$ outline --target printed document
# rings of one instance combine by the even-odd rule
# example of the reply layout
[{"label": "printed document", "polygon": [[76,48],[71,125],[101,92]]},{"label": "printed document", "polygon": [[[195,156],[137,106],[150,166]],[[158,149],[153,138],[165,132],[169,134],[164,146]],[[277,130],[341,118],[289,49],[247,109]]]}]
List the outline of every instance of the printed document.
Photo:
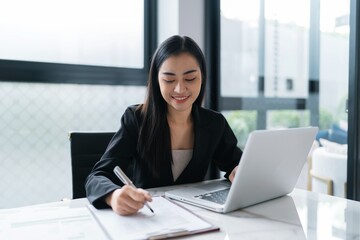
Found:
[{"label": "printed document", "polygon": [[91,205],[89,205],[89,209],[93,212],[96,219],[107,234],[110,239],[159,239],[177,236],[189,235],[197,233],[217,230],[219,229],[183,207],[163,197],[153,197],[153,201],[149,203],[154,211],[154,214],[146,207],[143,208],[136,214],[128,216],[122,216],[118,215],[110,209],[105,209],[97,210]]}]

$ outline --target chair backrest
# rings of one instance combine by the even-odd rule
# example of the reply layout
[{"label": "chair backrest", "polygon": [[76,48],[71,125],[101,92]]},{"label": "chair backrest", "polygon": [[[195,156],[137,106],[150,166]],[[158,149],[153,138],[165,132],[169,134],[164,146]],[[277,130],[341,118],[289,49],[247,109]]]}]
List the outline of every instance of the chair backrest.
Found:
[{"label": "chair backrest", "polygon": [[[115,132],[70,132],[69,134],[71,153],[72,179],[72,199],[86,197],[85,186],[85,181],[87,177],[91,171],[96,162],[99,161]],[[220,177],[220,172],[216,166],[212,164],[210,164],[206,175],[204,180],[216,179]]]},{"label": "chair backrest", "polygon": [[72,197],[73,199],[86,197],[85,186],[85,181],[87,177],[91,171],[96,162],[99,161],[115,132],[70,132],[69,135],[71,155],[72,179]]}]

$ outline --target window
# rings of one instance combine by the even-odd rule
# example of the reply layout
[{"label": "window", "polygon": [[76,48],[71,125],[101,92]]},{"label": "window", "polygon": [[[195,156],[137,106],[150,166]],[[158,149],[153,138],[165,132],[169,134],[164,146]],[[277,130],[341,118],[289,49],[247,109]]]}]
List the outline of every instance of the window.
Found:
[{"label": "window", "polygon": [[259,1],[253,1],[248,2],[244,1],[235,1],[227,0],[221,2],[221,86],[221,96],[248,97],[258,97],[258,72],[259,56],[258,52],[259,46],[259,25],[258,21],[259,17]]},{"label": "window", "polygon": [[[120,118],[127,106],[143,102],[146,90],[147,66],[151,49],[152,37],[156,35],[155,18],[156,20],[155,1],[150,0],[80,1],[8,1],[0,0],[0,61],[0,113],[0,125],[3,129],[0,139],[0,187],[3,191],[0,206],[4,208],[15,207],[52,201],[58,201],[65,197],[71,197],[71,172],[70,149],[68,135],[69,131],[116,131],[120,125]],[[132,41],[134,54],[125,53],[131,49],[124,43],[111,44],[112,39]],[[77,26],[70,26],[69,22],[81,26],[83,36],[75,30]],[[130,29],[130,20],[137,23],[135,29]],[[28,17],[20,20],[13,20],[20,15]],[[110,58],[111,51],[107,49],[111,46],[115,53]],[[42,20],[46,16],[49,20],[46,24]],[[4,47],[5,41],[14,43]],[[123,55],[130,56],[125,59],[119,60]],[[123,20],[122,16],[128,16],[128,21]],[[44,39],[44,44],[39,44],[40,39]],[[11,28],[14,34],[8,36]],[[63,43],[67,48],[60,49]],[[58,23],[57,28],[50,28]],[[102,23],[96,26],[98,20]],[[108,86],[114,83],[118,86]]]},{"label": "window", "polygon": [[[279,0],[259,0],[250,2],[244,1],[220,0],[220,23],[221,47],[219,51],[220,60],[220,84],[219,109],[225,114],[241,145],[249,132],[254,129],[267,129],[309,126],[310,125],[319,126],[320,130],[317,139],[321,137],[339,144],[347,143],[347,135],[348,115],[346,111],[349,86],[349,24],[350,0],[299,0],[295,1]],[[339,196],[345,196],[346,188],[341,181],[334,181],[334,195]],[[344,166],[339,174],[346,175]],[[337,177],[328,175],[323,177],[334,179]],[[319,191],[314,184],[312,190]]]},{"label": "window", "polygon": [[142,85],[146,82],[146,71],[152,43],[148,30],[152,23],[150,16],[150,11],[153,1],[133,0],[118,0],[92,1],[80,0],[76,1],[64,0],[47,1],[43,0],[26,1],[22,0],[0,0],[0,31],[3,35],[0,39],[0,80],[7,81],[51,82],[103,84],[119,84]]}]

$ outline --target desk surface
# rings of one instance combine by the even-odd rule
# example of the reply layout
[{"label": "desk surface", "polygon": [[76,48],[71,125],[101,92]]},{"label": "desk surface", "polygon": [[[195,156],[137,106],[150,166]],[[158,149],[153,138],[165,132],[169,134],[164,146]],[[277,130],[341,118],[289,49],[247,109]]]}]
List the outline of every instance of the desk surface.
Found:
[{"label": "desk surface", "polygon": [[[182,204],[200,216],[221,228],[219,232],[215,232],[191,236],[187,239],[205,239],[203,240],[222,239],[228,240],[235,239],[360,239],[360,203],[358,202],[316,193],[298,189],[295,189],[293,192],[286,196],[270,201],[226,214],[220,214],[186,204]],[[77,219],[70,221],[63,225],[61,230],[55,228],[52,239],[69,239],[67,234],[59,234],[60,232],[73,231],[73,227],[79,228],[81,222],[82,230],[87,231],[87,233],[78,232],[71,235],[72,239],[76,234],[77,239],[101,239],[105,237],[97,227],[95,222],[83,217],[81,220]],[[87,199],[76,199],[76,200],[57,202],[31,206],[20,208],[22,210],[43,209],[61,209],[61,213],[67,212],[63,209],[83,209],[88,203]],[[6,230],[10,221],[22,217],[18,213],[14,214],[18,209],[6,209],[0,211],[0,239],[8,239],[2,237],[12,233]],[[22,230],[22,234],[29,234],[36,229],[37,233],[41,232],[42,225],[37,223],[25,224],[23,220],[21,224],[16,224],[17,230]],[[169,189],[174,189],[170,188],[149,189],[153,195],[159,195]],[[38,237],[33,239],[45,239],[50,236],[48,234],[44,238]],[[15,234],[13,239],[20,239],[15,236],[21,236]],[[22,229],[25,225],[26,229]]]}]

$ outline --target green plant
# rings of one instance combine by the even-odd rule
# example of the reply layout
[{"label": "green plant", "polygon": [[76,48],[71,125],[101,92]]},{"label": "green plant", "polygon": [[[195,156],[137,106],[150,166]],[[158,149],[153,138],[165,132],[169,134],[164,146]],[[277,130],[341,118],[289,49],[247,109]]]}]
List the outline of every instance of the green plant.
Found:
[{"label": "green plant", "polygon": [[333,116],[330,111],[327,110],[323,108],[320,108],[319,119],[319,129],[323,130],[331,128],[331,126],[334,121]]},{"label": "green plant", "polygon": [[226,117],[238,141],[238,146],[242,148],[243,147],[244,147],[248,136],[250,132],[254,131],[256,128],[256,118],[257,116],[256,111],[232,111]]},{"label": "green plant", "polygon": [[270,128],[290,128],[308,126],[309,124],[309,115],[308,111],[288,110],[278,110],[276,111],[271,111],[269,115],[268,122],[268,126],[270,126]]}]

